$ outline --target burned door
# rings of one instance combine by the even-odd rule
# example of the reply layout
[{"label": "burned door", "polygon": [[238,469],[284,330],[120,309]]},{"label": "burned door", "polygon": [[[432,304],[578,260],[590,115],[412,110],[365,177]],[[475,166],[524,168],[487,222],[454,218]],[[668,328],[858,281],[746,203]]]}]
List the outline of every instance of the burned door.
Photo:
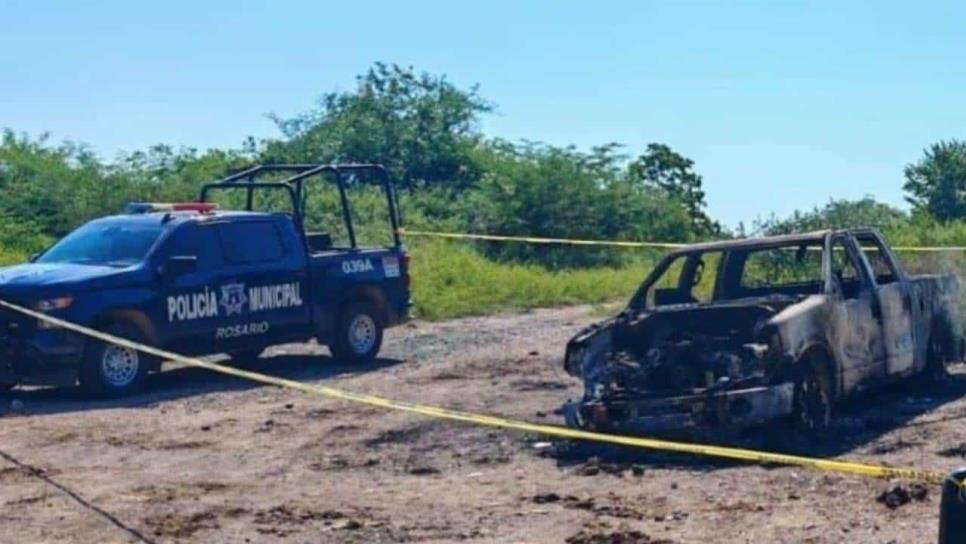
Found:
[{"label": "burned door", "polygon": [[824,263],[826,280],[826,292],[829,298],[828,342],[839,367],[841,395],[845,396],[885,377],[885,354],[882,326],[877,316],[879,304],[873,281],[864,267],[859,265],[861,261],[857,249],[845,235],[836,235],[829,238],[826,246]]},{"label": "burned door", "polygon": [[897,265],[882,241],[876,236],[870,233],[857,235],[856,238],[876,284],[875,290],[878,298],[887,360],[886,373],[891,376],[899,376],[911,374],[915,371],[915,346],[913,325],[914,317],[913,313],[919,309],[913,307],[909,283],[903,280]]}]

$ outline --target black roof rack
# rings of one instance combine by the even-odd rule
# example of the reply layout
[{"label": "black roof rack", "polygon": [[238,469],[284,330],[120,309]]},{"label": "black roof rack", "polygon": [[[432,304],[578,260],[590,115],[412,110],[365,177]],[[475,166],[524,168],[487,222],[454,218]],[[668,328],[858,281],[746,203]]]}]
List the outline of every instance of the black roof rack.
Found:
[{"label": "black roof rack", "polygon": [[[388,201],[394,241],[397,246],[401,244],[399,235],[400,215],[394,187],[388,171],[383,165],[360,163],[327,164],[321,163],[290,163],[288,164],[264,164],[256,165],[228,176],[216,182],[203,186],[200,201],[204,202],[209,190],[235,188],[247,190],[246,210],[251,211],[253,203],[254,190],[261,188],[273,188],[287,190],[293,203],[293,216],[304,231],[305,197],[305,182],[312,177],[324,178],[329,175],[336,182],[340,195],[344,219],[352,247],[356,247],[356,239],[351,217],[350,206],[345,191],[345,175],[360,173],[370,173],[383,185]],[[292,173],[293,175],[278,181],[268,182],[258,182],[257,178],[272,173]]]}]

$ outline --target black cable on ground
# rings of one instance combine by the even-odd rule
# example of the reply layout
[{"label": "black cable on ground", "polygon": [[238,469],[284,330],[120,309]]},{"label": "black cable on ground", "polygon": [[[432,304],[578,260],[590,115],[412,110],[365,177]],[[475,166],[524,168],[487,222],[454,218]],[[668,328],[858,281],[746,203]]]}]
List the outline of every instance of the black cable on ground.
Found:
[{"label": "black cable on ground", "polygon": [[125,532],[136,541],[147,544],[158,544],[136,529],[127,525],[114,515],[92,503],[70,488],[52,478],[43,470],[21,461],[7,452],[0,450],[0,456],[5,460],[60,491],[82,507],[98,515],[119,529]]}]

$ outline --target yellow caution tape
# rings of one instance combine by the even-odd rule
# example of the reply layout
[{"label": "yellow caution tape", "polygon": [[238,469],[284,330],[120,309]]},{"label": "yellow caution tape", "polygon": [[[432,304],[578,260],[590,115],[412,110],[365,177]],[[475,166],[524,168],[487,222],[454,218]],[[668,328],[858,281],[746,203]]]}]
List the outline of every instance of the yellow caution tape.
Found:
[{"label": "yellow caution tape", "polygon": [[833,472],[882,478],[898,478],[924,481],[941,484],[948,476],[937,472],[907,468],[900,468],[846,461],[813,458],[745,449],[688,443],[579,430],[560,426],[536,424],[499,417],[478,414],[388,399],[371,395],[353,393],[322,385],[311,385],[288,379],[280,378],[184,356],[111,335],[0,300],[0,306],[84,335],[161,358],[256,382],[346,401],[443,419],[555,437],[682,453],[751,462],[799,466]]},{"label": "yellow caution tape", "polygon": [[924,252],[962,252],[966,251],[966,246],[891,246],[893,251]]},{"label": "yellow caution tape", "polygon": [[524,237],[481,234],[467,234],[419,231],[404,229],[399,229],[399,233],[410,236],[434,237],[454,239],[463,239],[493,241],[520,242],[542,244],[552,244],[596,246],[633,247],[648,247],[670,249],[686,248],[686,244],[676,243],[590,240],[531,237]]},{"label": "yellow caution tape", "polygon": [[[484,234],[469,234],[412,230],[399,228],[398,232],[403,235],[419,237],[433,237],[440,238],[527,243],[588,246],[599,246],[643,248],[680,249],[686,247],[690,244],[663,242],[642,242],[575,239],[511,236]],[[892,251],[915,252],[966,252],[966,246],[892,246]]]}]

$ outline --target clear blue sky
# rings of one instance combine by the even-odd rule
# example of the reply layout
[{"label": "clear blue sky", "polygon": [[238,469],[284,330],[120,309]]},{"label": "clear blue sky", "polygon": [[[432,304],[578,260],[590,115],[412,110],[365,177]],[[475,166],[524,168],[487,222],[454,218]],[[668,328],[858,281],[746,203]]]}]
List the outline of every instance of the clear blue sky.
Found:
[{"label": "clear blue sky", "polygon": [[835,198],[857,198],[867,194],[900,206],[903,165],[918,158],[926,145],[942,138],[966,138],[966,3],[727,2],[399,2],[55,2],[0,0],[0,126],[88,143],[103,157],[161,142],[201,148],[235,146],[246,136],[266,137],[277,134],[265,113],[293,114],[306,110],[323,91],[352,88],[355,76],[377,61],[393,62],[448,76],[459,85],[479,84],[481,93],[498,106],[498,113],[483,120],[487,135],[588,147],[611,141],[623,142],[633,154],[652,141],[665,142],[694,160],[705,179],[710,211],[729,225],[773,212],[782,215]]}]

